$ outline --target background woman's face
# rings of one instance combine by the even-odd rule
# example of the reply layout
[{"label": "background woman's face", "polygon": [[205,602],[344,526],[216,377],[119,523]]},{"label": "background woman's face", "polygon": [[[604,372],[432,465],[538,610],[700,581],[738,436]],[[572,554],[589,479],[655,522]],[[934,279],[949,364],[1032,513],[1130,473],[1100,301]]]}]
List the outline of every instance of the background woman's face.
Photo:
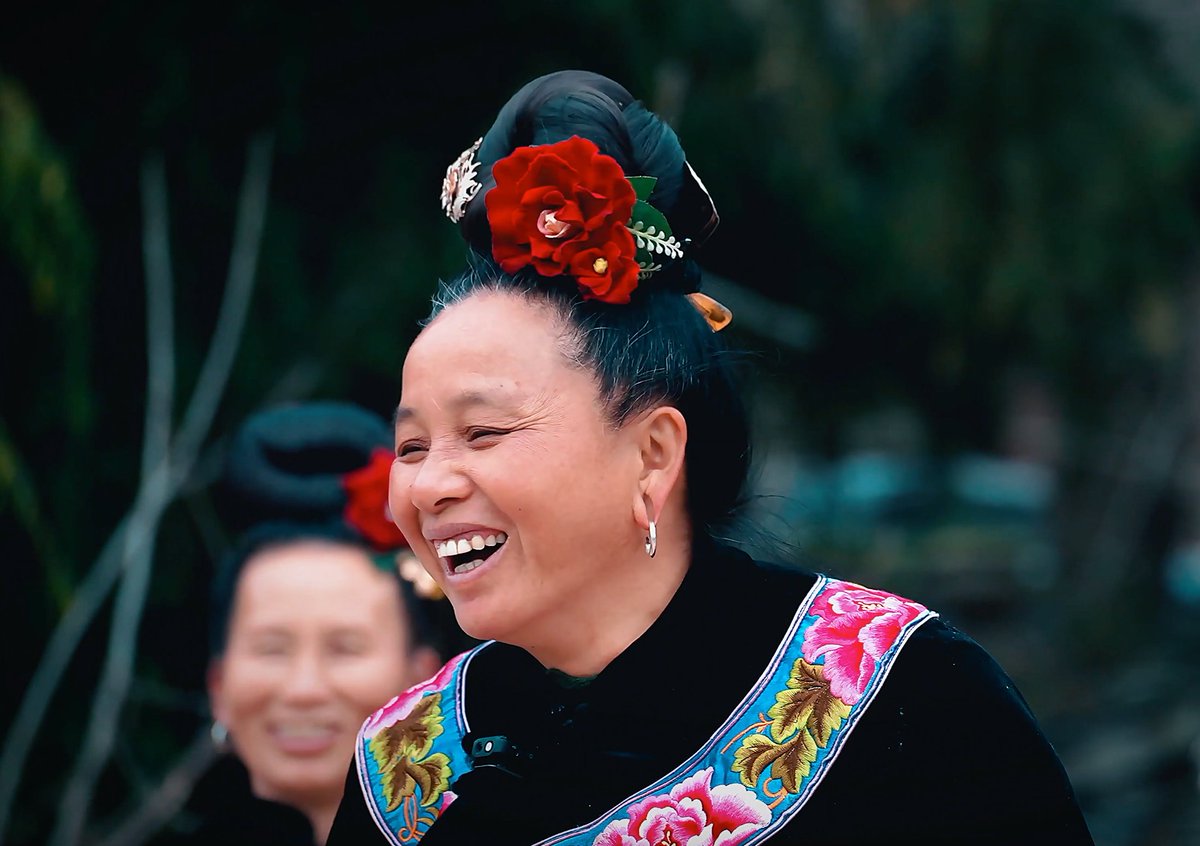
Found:
[{"label": "background woman's face", "polygon": [[[419,336],[407,355],[396,432],[397,457],[391,473],[390,502],[391,512],[421,561],[452,601],[460,626],[471,635],[530,647],[561,623],[573,622],[607,563],[640,548],[640,537],[632,516],[636,493],[638,448],[624,429],[613,429],[602,414],[592,374],[565,358],[560,323],[551,311],[512,294],[480,293],[447,309]],[[477,546],[484,548],[450,556],[445,544]]]},{"label": "background woman's face", "polygon": [[335,799],[342,791],[356,733],[365,717],[415,680],[407,671],[408,630],[395,578],[375,567],[364,552],[346,545],[307,541],[265,549],[248,560],[240,577],[232,611],[226,650],[209,679],[215,717],[227,726],[234,749],[248,768],[256,795],[299,806]]}]

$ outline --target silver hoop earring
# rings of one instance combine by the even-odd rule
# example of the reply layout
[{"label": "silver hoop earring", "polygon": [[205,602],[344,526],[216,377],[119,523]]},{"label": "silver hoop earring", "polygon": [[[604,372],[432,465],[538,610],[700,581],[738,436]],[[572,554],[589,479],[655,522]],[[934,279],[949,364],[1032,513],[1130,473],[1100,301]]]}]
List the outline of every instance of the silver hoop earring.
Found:
[{"label": "silver hoop earring", "polygon": [[655,556],[657,547],[657,539],[656,524],[654,520],[649,520],[648,533],[645,543],[645,549],[649,557],[653,558]]},{"label": "silver hoop earring", "polygon": [[228,728],[222,722],[214,720],[210,728],[210,735],[214,748],[219,752],[223,753],[229,750],[229,746],[228,740],[229,736]]}]

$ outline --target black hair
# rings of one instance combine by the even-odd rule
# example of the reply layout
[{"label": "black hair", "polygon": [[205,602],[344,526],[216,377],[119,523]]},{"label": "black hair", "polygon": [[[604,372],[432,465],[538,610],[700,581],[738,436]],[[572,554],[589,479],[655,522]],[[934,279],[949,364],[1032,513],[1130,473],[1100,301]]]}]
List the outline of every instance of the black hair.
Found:
[{"label": "black hair", "polygon": [[[593,141],[602,153],[615,159],[627,176],[653,176],[658,180],[647,202],[667,217],[674,233],[689,254],[701,245],[717,225],[718,217],[706,189],[690,167],[675,131],[619,84],[599,74],[575,69],[545,75],[526,84],[507,102],[480,143],[474,159],[480,164],[476,176],[480,187],[475,200],[468,204],[459,225],[462,235],[478,255],[491,257],[492,235],[483,198],[495,184],[491,168],[500,159],[510,155],[516,147],[549,144],[577,136]],[[664,261],[664,267],[653,275],[653,287],[688,293],[699,289],[700,269],[690,260]]]},{"label": "black hair", "polygon": [[[698,290],[702,274],[690,256],[717,223],[711,200],[690,168],[675,132],[614,81],[590,72],[565,71],[538,78],[522,88],[502,109],[478,149],[480,191],[458,225],[475,254],[467,271],[439,285],[429,320],[446,307],[482,290],[510,291],[550,306],[565,320],[572,359],[594,374],[609,422],[619,426],[640,412],[664,403],[676,406],[688,423],[688,442],[685,459],[688,510],[695,532],[711,537],[724,527],[742,502],[751,460],[748,417],[737,387],[736,358],[685,295]],[[531,266],[509,275],[491,260],[491,236],[483,197],[493,185],[491,166],[518,146],[555,143],[575,135],[586,138],[619,163],[627,175],[655,176],[658,180],[648,202],[664,214],[688,252],[639,284],[628,303],[617,305],[582,298],[571,277],[542,277]]]},{"label": "black hair", "polygon": [[245,421],[231,440],[216,495],[227,521],[241,535],[220,560],[212,588],[209,633],[210,654],[218,658],[225,650],[231,615],[241,575],[250,558],[263,550],[312,540],[345,545],[362,551],[376,567],[391,574],[398,584],[413,646],[427,643],[444,654],[447,644],[439,641],[440,622],[435,626],[425,602],[399,574],[395,555],[404,548],[377,550],[343,515],[348,501],[343,477],[368,465],[377,449],[391,449],[392,434],[384,419],[358,406],[340,402],[309,402],[263,410]]}]

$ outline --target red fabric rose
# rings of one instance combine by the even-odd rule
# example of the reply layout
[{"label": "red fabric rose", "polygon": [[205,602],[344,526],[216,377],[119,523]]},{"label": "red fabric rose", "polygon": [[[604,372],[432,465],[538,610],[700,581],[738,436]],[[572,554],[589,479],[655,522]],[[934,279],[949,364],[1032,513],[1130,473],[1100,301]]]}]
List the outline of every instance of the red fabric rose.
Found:
[{"label": "red fabric rose", "polygon": [[388,550],[408,546],[405,538],[391,518],[388,507],[388,492],[390,472],[393,456],[390,450],[381,447],[372,452],[369,462],[365,467],[345,474],[342,479],[343,486],[347,493],[347,502],[343,513],[345,521],[356,529],[371,545],[380,550]]},{"label": "red fabric rose", "polygon": [[585,298],[612,303],[627,303],[638,282],[635,244],[627,228],[637,196],[616,160],[599,152],[597,145],[586,139],[576,136],[554,144],[517,148],[512,154],[496,162],[493,168],[495,187],[484,196],[492,234],[494,258],[508,274],[532,264],[539,274],[550,277],[568,273],[576,279]]}]

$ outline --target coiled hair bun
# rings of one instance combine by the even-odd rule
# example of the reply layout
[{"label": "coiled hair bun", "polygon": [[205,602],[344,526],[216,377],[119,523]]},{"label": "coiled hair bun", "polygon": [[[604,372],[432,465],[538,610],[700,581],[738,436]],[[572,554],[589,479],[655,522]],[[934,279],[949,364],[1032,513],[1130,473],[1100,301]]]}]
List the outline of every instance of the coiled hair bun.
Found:
[{"label": "coiled hair bun", "polygon": [[[524,85],[501,109],[476,151],[478,192],[476,199],[468,204],[459,225],[465,240],[484,258],[492,255],[492,235],[483,197],[496,186],[491,167],[519,147],[552,144],[577,136],[588,139],[618,163],[627,176],[652,176],[658,180],[647,201],[668,218],[675,236],[691,251],[707,239],[719,220],[710,196],[690,166],[675,131],[617,82],[592,71],[566,70],[542,76]],[[672,263],[655,277],[655,287],[667,286],[688,292],[698,290],[699,273],[687,259]]]},{"label": "coiled hair bun", "polygon": [[312,402],[262,411],[249,419],[235,434],[230,445],[221,483],[231,522],[240,530],[266,522],[315,523],[339,523],[348,500],[343,477],[368,465],[374,451],[391,447],[392,435],[383,419],[357,406],[339,402]]}]

